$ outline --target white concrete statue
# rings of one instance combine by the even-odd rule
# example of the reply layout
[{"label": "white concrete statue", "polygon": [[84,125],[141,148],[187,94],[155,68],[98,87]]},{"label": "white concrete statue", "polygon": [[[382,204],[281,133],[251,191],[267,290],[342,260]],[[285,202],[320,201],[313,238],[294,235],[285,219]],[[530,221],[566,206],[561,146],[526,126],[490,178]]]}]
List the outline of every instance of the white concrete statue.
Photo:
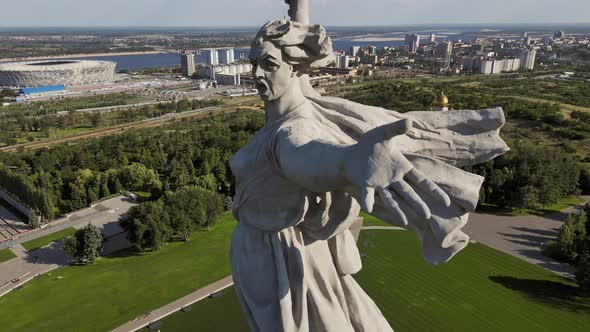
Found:
[{"label": "white concrete statue", "polygon": [[[232,236],[231,263],[235,287],[252,331],[392,331],[377,307],[350,275],[361,270],[361,259],[349,227],[357,219],[361,209],[390,223],[416,232],[422,241],[424,259],[433,264],[445,262],[467,245],[469,237],[460,230],[476,207],[483,178],[456,168],[487,161],[509,150],[498,134],[505,120],[501,109],[470,111],[400,113],[336,98],[322,97],[312,89],[305,73],[311,69],[327,65],[333,60],[331,42],[322,26],[307,24],[308,18],[297,16],[297,8],[291,7],[290,14],[304,23],[292,21],[272,21],[263,26],[253,42],[250,57],[254,65],[253,71],[261,97],[265,101],[266,125],[232,158],[231,167],[237,179],[233,212],[239,223]],[[308,1],[291,0],[291,5],[296,2],[308,9]]]}]

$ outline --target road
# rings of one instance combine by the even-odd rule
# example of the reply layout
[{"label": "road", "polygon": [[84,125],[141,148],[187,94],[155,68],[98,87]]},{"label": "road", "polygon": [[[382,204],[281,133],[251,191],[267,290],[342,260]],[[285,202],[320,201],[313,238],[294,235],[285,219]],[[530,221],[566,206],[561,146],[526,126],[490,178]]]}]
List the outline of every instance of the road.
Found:
[{"label": "road", "polygon": [[65,218],[52,222],[51,227],[31,231],[14,240],[1,243],[0,250],[9,247],[18,257],[0,264],[0,297],[12,290],[21,286],[36,276],[69,264],[69,259],[62,249],[62,243],[55,242],[43,248],[28,252],[20,244],[70,227],[78,229],[83,227],[90,223],[102,229],[103,233],[107,238],[102,254],[106,254],[126,248],[129,244],[122,229],[118,223],[120,217],[136,204],[123,196],[119,196],[100,203],[92,207],[74,213]]},{"label": "road", "polygon": [[[464,230],[473,240],[526,261],[542,267],[567,277],[572,277],[575,270],[571,265],[555,261],[545,256],[541,252],[545,243],[558,237],[559,229],[567,217],[567,213],[571,212],[576,208],[571,208],[560,212],[543,216],[509,216],[475,213],[470,216],[469,221]],[[590,202],[590,196],[583,196],[586,202]]]}]

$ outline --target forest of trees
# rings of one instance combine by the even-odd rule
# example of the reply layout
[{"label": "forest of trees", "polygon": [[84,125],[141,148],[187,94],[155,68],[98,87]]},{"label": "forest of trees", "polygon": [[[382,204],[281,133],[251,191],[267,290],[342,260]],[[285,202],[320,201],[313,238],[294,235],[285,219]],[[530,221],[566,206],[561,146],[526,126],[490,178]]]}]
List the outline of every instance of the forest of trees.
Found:
[{"label": "forest of trees", "polygon": [[[467,169],[486,177],[482,190],[480,202],[496,205],[500,207],[523,208],[538,208],[552,204],[569,195],[590,192],[590,183],[588,167],[581,163],[590,161],[589,156],[576,159],[568,149],[531,142],[525,138],[510,139],[505,137],[512,151],[492,161]],[[590,138],[590,114],[578,111],[571,112],[570,119],[565,119],[558,104],[529,101],[505,96],[501,97],[495,94],[495,90],[514,86],[513,80],[491,80],[482,84],[482,88],[449,83],[443,87],[455,109],[480,109],[501,106],[509,119],[520,119],[540,123],[540,130],[548,132],[562,142],[577,141]],[[351,90],[345,94],[346,98],[362,103],[382,107],[400,112],[430,110],[435,96],[433,91],[443,88],[439,83],[425,82],[417,84],[389,81],[371,83]],[[574,88],[583,89],[575,83]],[[537,86],[538,91],[544,91]]]},{"label": "forest of trees", "polygon": [[228,166],[229,158],[241,147],[247,143],[255,131],[262,126],[264,120],[262,113],[245,111],[237,113],[178,123],[161,128],[135,130],[120,134],[71,145],[61,145],[53,148],[12,154],[0,153],[0,185],[32,207],[46,219],[88,206],[100,199],[124,190],[147,192],[156,197],[162,196],[167,191],[173,191],[186,186],[195,186],[227,196],[232,194],[233,178]]},{"label": "forest of trees", "polygon": [[556,203],[561,199],[580,192],[579,184],[580,172],[575,160],[562,150],[535,145],[529,142],[515,141],[510,144],[511,151],[489,162],[467,168],[470,171],[482,175],[485,179],[480,195],[480,203],[492,204],[501,207],[536,209]]},{"label": "forest of trees", "polygon": [[204,189],[197,186],[187,186],[174,191],[167,191],[163,196],[156,200],[146,202],[130,209],[127,215],[121,219],[120,223],[123,228],[129,232],[128,239],[140,250],[158,250],[163,243],[176,239],[186,241],[190,239],[190,234],[196,229],[209,229],[214,223],[216,219],[224,209],[224,201],[222,196],[213,191]]}]

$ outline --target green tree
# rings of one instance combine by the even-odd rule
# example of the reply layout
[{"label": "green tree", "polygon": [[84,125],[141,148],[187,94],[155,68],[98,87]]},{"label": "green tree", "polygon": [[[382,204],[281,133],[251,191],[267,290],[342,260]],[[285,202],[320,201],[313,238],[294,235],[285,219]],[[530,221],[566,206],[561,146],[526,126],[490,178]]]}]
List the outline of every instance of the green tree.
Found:
[{"label": "green tree", "polygon": [[172,232],[169,226],[169,219],[164,210],[164,204],[162,200],[147,202],[131,208],[126,216],[119,221],[122,228],[128,231],[128,239],[138,250],[158,250],[164,243],[170,239]]},{"label": "green tree", "polygon": [[107,197],[111,195],[107,182],[103,182],[101,185],[100,193],[101,197]]},{"label": "green tree", "polygon": [[119,174],[119,178],[126,189],[136,191],[144,191],[149,192],[155,189],[161,189],[162,185],[155,171],[146,167],[145,165],[138,163],[133,163],[124,167]]},{"label": "green tree", "polygon": [[88,203],[91,204],[98,201],[99,199],[97,194],[92,187],[87,190],[87,193]]},{"label": "green tree", "polygon": [[574,224],[574,218],[570,215],[560,229],[559,236],[560,249],[562,254],[568,261],[572,262],[576,259],[577,255],[576,238],[576,234]]},{"label": "green tree", "polygon": [[78,263],[94,263],[100,256],[100,252],[104,242],[104,238],[99,228],[89,223],[87,226],[76,231],[74,235],[67,240],[64,246],[64,249],[68,255],[74,259]]}]

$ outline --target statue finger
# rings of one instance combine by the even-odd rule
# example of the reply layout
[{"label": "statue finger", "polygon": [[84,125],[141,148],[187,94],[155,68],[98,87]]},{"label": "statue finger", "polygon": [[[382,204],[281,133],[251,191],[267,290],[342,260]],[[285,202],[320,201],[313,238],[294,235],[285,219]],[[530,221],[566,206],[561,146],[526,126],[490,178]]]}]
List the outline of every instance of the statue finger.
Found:
[{"label": "statue finger", "polygon": [[431,212],[428,206],[409,184],[402,180],[399,181],[393,182],[390,186],[393,190],[415,210],[418,215],[426,219],[431,219]]},{"label": "statue finger", "polygon": [[378,127],[373,129],[364,134],[368,137],[371,144],[377,144],[388,140],[396,136],[403,135],[412,128],[412,121],[406,118],[401,120]]},{"label": "statue finger", "polygon": [[361,206],[367,213],[371,213],[373,209],[375,199],[374,194],[375,196],[375,191],[373,187],[365,186],[367,187],[362,188],[361,195]]},{"label": "statue finger", "polygon": [[396,193],[392,193],[388,190],[382,187],[377,187],[378,193],[382,201],[385,206],[392,214],[394,218],[397,218],[402,221],[403,225],[408,226],[408,221],[406,216],[403,212],[393,196]]},{"label": "statue finger", "polygon": [[451,203],[450,197],[435,183],[418,170],[414,168],[409,172],[405,175],[408,181],[424,191],[429,194],[436,199],[444,203],[446,207],[449,207]]}]

